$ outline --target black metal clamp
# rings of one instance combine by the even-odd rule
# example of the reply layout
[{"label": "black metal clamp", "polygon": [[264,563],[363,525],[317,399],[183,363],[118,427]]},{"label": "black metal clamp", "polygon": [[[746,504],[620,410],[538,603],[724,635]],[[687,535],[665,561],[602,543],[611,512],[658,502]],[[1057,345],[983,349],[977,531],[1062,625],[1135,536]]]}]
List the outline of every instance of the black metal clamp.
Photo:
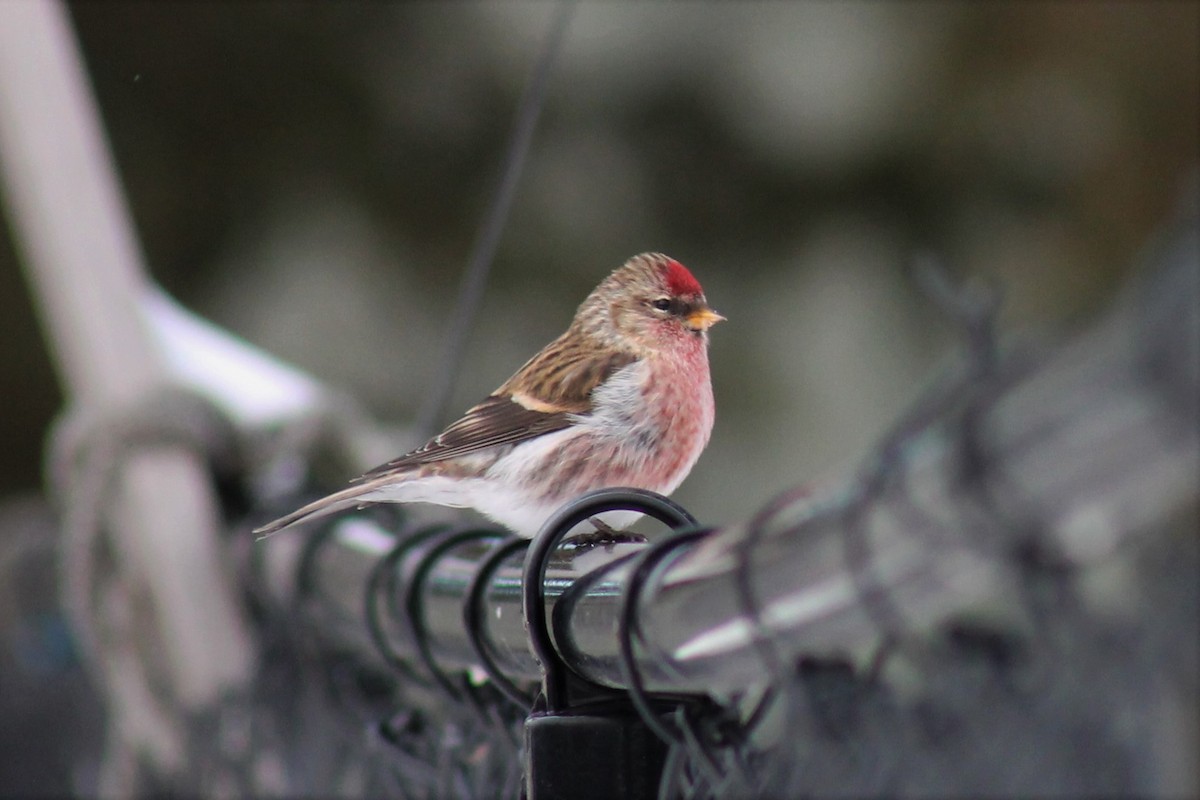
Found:
[{"label": "black metal clamp", "polygon": [[525,559],[522,582],[523,612],[532,649],[543,670],[542,690],[526,723],[524,757],[525,795],[529,800],[595,800],[617,797],[639,800],[655,797],[666,757],[666,744],[651,730],[626,692],[595,684],[573,671],[554,646],[546,613],[544,583],[549,559],[568,532],[581,523],[606,512],[624,510],[643,513],[677,530],[695,527],[698,523],[684,508],[658,493],[633,489],[606,489],[585,494],[560,509],[542,528],[532,541]]}]

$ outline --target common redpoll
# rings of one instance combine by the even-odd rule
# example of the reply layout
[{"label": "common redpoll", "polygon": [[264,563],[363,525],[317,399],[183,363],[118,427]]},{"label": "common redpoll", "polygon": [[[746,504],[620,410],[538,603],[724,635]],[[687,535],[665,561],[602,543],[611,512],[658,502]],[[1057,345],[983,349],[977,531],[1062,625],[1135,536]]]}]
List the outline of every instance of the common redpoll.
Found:
[{"label": "common redpoll", "polygon": [[[309,504],[254,531],[265,536],[295,523],[378,502],[421,502],[474,509],[523,536],[532,537],[555,510],[581,493],[607,487],[634,487],[669,494],[684,480],[709,440],[715,413],[707,352],[707,329],[725,318],[709,308],[701,286],[685,266],[663,254],[649,253],[635,256],[605,279],[582,303],[568,329],[525,364],[496,391],[419,449],[365,473],[350,487]],[[620,528],[632,522],[637,513],[611,512],[603,516],[603,525]]]}]

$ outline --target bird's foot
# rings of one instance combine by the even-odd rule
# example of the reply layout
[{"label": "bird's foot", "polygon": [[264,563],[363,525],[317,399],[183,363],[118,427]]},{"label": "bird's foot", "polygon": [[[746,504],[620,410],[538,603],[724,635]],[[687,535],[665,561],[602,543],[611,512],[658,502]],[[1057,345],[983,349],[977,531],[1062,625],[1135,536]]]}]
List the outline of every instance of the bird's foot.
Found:
[{"label": "bird's foot", "polygon": [[594,517],[588,519],[595,529],[568,537],[567,541],[580,549],[588,549],[603,545],[610,545],[624,543],[643,543],[647,541],[646,537],[640,534],[616,530],[598,518]]}]

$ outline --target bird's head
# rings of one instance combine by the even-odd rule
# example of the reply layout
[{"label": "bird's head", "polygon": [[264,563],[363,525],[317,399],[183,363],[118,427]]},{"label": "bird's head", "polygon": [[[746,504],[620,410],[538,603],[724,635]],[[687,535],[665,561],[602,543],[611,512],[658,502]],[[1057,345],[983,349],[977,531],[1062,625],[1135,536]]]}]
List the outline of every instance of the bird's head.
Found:
[{"label": "bird's head", "polygon": [[575,320],[586,332],[630,349],[657,349],[681,341],[706,341],[708,328],[725,318],[710,308],[701,286],[689,270],[679,262],[659,253],[643,253],[630,259],[601,283],[581,305]]}]

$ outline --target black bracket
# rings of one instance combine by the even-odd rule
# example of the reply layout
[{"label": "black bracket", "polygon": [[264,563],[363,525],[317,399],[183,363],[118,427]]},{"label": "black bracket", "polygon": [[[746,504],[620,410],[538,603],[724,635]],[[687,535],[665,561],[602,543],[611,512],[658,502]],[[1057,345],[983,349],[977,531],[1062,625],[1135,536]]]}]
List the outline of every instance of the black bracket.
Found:
[{"label": "black bracket", "polygon": [[652,517],[677,530],[695,527],[698,523],[682,506],[654,492],[632,489],[605,489],[586,494],[559,509],[545,524],[531,543],[522,570],[523,612],[531,645],[543,671],[542,689],[526,722],[524,759],[525,797],[529,800],[600,800],[617,797],[641,800],[655,797],[667,754],[666,744],[649,728],[626,692],[591,682],[572,670],[554,646],[545,607],[545,576],[549,559],[566,535],[578,524],[607,511],[633,510]]}]

